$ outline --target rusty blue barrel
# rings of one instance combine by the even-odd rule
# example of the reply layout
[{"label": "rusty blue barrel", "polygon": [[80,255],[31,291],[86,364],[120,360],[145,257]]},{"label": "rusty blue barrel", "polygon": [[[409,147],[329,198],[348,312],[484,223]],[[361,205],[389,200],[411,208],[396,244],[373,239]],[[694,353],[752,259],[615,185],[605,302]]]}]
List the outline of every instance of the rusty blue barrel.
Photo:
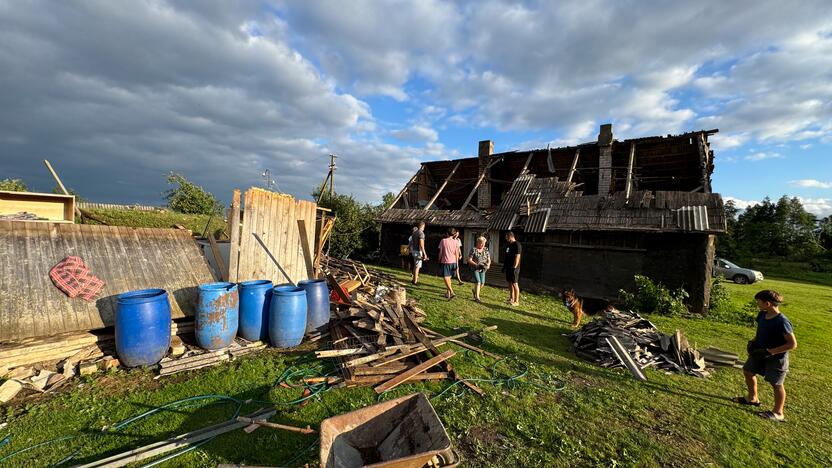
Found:
[{"label": "rusty blue barrel", "polygon": [[237,284],[228,282],[214,282],[200,285],[195,321],[195,336],[198,345],[204,349],[213,350],[224,348],[232,344],[237,332],[239,323],[239,300]]},{"label": "rusty blue barrel", "polygon": [[273,293],[270,305],[269,326],[269,334],[271,345],[280,348],[290,348],[300,344],[305,333],[307,312],[306,291],[302,288],[290,285],[274,287]]},{"label": "rusty blue barrel", "polygon": [[273,283],[268,280],[254,280],[240,283],[239,290],[239,328],[238,332],[241,337],[250,341],[264,341],[268,339],[268,322]]},{"label": "rusty blue barrel", "polygon": [[144,289],[125,293],[118,296],[115,318],[115,342],[119,361],[126,367],[133,367],[154,365],[165,356],[170,345],[171,323],[171,313],[168,298],[168,293],[162,289]]},{"label": "rusty blue barrel", "polygon": [[304,289],[307,295],[307,314],[306,333],[310,333],[322,331],[328,323],[330,318],[330,303],[329,296],[330,292],[325,279],[311,279],[298,282],[298,286]]}]

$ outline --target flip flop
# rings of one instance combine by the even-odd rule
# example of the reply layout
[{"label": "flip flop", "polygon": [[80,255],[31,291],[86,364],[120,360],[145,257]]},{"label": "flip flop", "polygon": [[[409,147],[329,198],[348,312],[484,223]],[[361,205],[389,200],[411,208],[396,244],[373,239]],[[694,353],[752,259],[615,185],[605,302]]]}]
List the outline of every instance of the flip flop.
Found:
[{"label": "flip flop", "polygon": [[764,419],[765,419],[777,422],[784,422],[785,418],[783,416],[779,416],[779,417],[774,413],[771,411],[765,411],[757,413],[757,415]]},{"label": "flip flop", "polygon": [[741,397],[736,397],[731,400],[732,401],[741,405],[744,405],[758,407],[762,404],[759,401],[755,402],[751,402],[747,400],[745,396],[739,396]]}]

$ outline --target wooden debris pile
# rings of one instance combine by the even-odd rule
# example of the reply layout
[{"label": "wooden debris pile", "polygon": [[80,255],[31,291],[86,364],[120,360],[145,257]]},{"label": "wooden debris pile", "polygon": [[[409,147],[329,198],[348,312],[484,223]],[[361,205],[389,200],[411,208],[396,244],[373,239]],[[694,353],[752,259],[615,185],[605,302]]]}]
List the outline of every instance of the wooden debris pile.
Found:
[{"label": "wooden debris pile", "polygon": [[[687,339],[679,329],[672,336],[661,333],[654,324],[635,313],[615,310],[608,312],[602,317],[585,325],[579,329],[566,335],[571,340],[573,352],[579,357],[609,368],[626,367],[638,377],[640,370],[649,367],[655,367],[663,370],[705,377],[710,375],[705,360],[696,349],[689,344]],[[614,350],[616,340],[622,346],[623,350],[636,365],[637,369],[632,368],[626,355],[620,355]]]},{"label": "wooden debris pile", "polygon": [[[448,360],[456,353],[451,350],[440,352],[437,348],[450,342],[498,359],[501,358],[460,340],[473,333],[468,332],[446,337],[422,327],[425,314],[412,299],[408,300],[400,282],[381,272],[369,270],[358,262],[328,258],[325,262],[331,289],[337,283],[349,297],[342,297],[340,302],[332,305],[333,318],[330,324],[331,349],[316,351],[317,358],[334,359],[341,376],[327,379],[329,383],[349,387],[374,385],[378,394],[387,391],[407,381],[455,379],[456,375]],[[466,386],[477,392],[482,392],[472,384],[465,382]],[[350,291],[345,286],[356,286],[351,281],[361,283]]]},{"label": "wooden debris pile", "polygon": [[181,372],[193,370],[216,365],[250,353],[264,349],[267,345],[261,341],[249,342],[240,338],[236,338],[229,347],[213,351],[184,345],[179,337],[172,337],[170,354],[161,360],[157,378]]}]

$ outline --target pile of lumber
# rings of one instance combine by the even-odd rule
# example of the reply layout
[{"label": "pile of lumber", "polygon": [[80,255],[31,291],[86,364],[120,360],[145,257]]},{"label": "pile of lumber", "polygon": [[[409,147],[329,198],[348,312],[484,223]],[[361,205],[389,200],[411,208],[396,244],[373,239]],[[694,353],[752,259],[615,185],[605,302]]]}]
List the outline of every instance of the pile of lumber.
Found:
[{"label": "pile of lumber", "polygon": [[[332,304],[333,319],[330,324],[331,348],[317,351],[316,356],[323,359],[335,359],[340,376],[326,379],[331,384],[347,387],[373,386],[380,394],[408,381],[457,379],[455,372],[448,360],[456,353],[452,350],[439,352],[438,347],[450,343],[496,358],[501,358],[460,340],[474,333],[465,332],[449,337],[443,336],[421,326],[426,315],[413,300],[407,300],[405,290],[398,282],[376,271],[370,271],[358,262],[330,259],[325,263],[330,282],[358,281],[362,284],[341,300],[343,304]],[[466,386],[481,393],[474,385],[465,382]]]},{"label": "pile of lumber", "polygon": [[610,368],[625,367],[640,380],[646,380],[640,370],[651,366],[662,370],[704,377],[710,376],[705,360],[696,349],[689,344],[687,339],[679,329],[672,336],[661,333],[654,324],[635,313],[612,310],[607,312],[601,317],[566,335],[572,343],[572,350],[577,356]]},{"label": "pile of lumber", "polygon": [[205,350],[197,347],[184,345],[178,337],[172,337],[171,347],[169,355],[160,361],[158,374],[156,378],[192,370],[213,366],[265,348],[266,344],[262,342],[249,342],[241,338],[236,338],[229,347],[213,351]]}]

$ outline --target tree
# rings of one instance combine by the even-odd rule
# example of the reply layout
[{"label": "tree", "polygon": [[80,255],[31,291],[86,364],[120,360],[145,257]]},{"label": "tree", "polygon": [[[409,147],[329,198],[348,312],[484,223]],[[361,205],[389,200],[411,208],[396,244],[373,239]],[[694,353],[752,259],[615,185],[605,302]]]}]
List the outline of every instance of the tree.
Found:
[{"label": "tree", "polygon": [[218,214],[222,212],[222,206],[214,196],[201,187],[187,180],[183,175],[171,172],[167,177],[168,184],[177,186],[163,193],[168,202],[168,207],[174,211],[187,214]]},{"label": "tree", "polygon": [[828,251],[832,250],[832,216],[828,216],[818,222],[817,235],[818,240],[821,246]]},{"label": "tree", "polygon": [[726,233],[718,238],[717,242],[716,251],[717,256],[725,258],[736,258],[738,253],[737,250],[736,233],[738,221],[738,216],[740,212],[733,200],[729,200],[724,205],[724,209],[726,220]]},{"label": "tree", "polygon": [[[317,199],[320,195],[318,205],[332,210],[332,214],[337,217],[329,243],[329,254],[335,257],[344,258],[349,256],[364,255],[378,248],[379,233],[379,223],[374,220],[386,207],[385,201],[378,205],[362,204],[349,195],[334,194],[331,198],[327,192],[322,194],[320,186],[313,191],[312,196]],[[388,193],[383,197],[387,204],[392,201],[394,195]]]},{"label": "tree", "polygon": [[16,178],[18,179],[5,178],[7,179],[0,180],[0,190],[4,191],[8,191],[23,192],[28,191],[27,186],[22,179]]},{"label": "tree", "polygon": [[750,207],[738,216],[732,235],[738,253],[742,257],[763,257],[770,256],[806,259],[820,252],[821,248],[816,235],[816,217],[804,209],[799,199],[783,196],[775,204],[767,197],[760,203]]}]

